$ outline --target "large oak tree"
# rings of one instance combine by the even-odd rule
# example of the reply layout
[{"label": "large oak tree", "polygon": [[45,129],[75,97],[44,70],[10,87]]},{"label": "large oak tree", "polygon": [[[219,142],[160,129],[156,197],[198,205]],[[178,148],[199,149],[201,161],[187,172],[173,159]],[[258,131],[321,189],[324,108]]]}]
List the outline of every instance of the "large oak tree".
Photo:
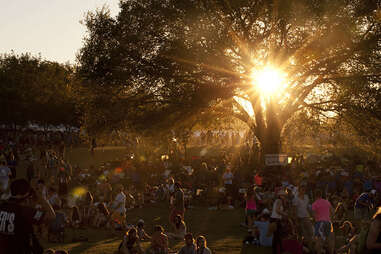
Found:
[{"label": "large oak tree", "polygon": [[[187,117],[211,110],[237,117],[247,124],[261,144],[263,153],[277,153],[280,149],[280,142],[283,128],[295,113],[301,110],[320,113],[325,112],[332,114],[343,110],[346,106],[340,95],[350,83],[361,81],[361,86],[380,88],[381,25],[380,20],[379,1],[326,0],[145,0],[128,0],[120,2],[120,13],[113,19],[105,9],[87,15],[85,22],[88,32],[78,58],[79,64],[78,73],[82,84],[80,89],[86,114],[85,122],[90,129],[133,127],[138,129],[149,128],[166,120],[173,125]],[[283,88],[270,95],[265,95],[254,80],[256,73],[269,65],[287,74]],[[250,102],[252,110],[243,105],[242,101]]]}]

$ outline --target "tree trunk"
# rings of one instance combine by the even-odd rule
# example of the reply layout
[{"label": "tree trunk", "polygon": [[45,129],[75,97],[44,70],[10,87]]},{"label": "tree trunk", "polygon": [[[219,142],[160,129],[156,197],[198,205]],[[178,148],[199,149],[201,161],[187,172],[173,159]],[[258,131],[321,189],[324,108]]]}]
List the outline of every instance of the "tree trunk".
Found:
[{"label": "tree trunk", "polygon": [[265,130],[262,136],[258,137],[257,135],[256,137],[260,143],[260,162],[263,166],[265,162],[265,155],[268,154],[279,154],[281,151],[281,133],[282,127],[281,129],[279,125],[271,125],[269,124]]}]

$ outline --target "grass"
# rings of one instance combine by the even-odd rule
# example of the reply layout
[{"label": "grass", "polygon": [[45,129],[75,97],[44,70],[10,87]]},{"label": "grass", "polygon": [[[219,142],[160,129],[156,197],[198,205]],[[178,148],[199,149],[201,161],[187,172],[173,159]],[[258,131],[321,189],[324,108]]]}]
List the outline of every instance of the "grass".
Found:
[{"label": "grass", "polygon": [[[240,253],[253,253],[264,254],[271,253],[271,249],[258,248],[255,250],[241,252],[242,242],[247,230],[239,226],[244,218],[244,209],[226,210],[208,210],[208,207],[197,207],[187,210],[185,215],[188,231],[193,233],[195,236],[202,234],[207,237],[208,245],[214,253],[229,253],[233,254]],[[54,244],[45,242],[42,243],[45,248],[63,249],[68,251],[72,254],[83,253],[99,254],[114,253],[122,240],[112,235],[110,231],[99,229],[88,229],[79,231],[81,235],[85,235],[90,240],[87,242],[71,242],[72,236],[72,229],[67,229],[65,235],[65,243]],[[125,150],[123,147],[107,147],[103,148],[97,148],[94,156],[91,156],[87,148],[76,148],[67,152],[67,158],[72,164],[76,164],[82,167],[88,167],[91,165],[98,165],[103,162],[125,157]],[[171,231],[168,222],[169,212],[167,204],[161,203],[149,205],[143,208],[135,209],[127,212],[127,221],[132,224],[136,224],[139,218],[145,220],[145,228],[147,232],[152,234],[153,226],[158,224],[163,226],[166,231]],[[179,250],[184,242],[180,241],[170,241],[170,248],[174,250]],[[143,250],[149,246],[149,242],[142,242]]]},{"label": "grass", "polygon": [[[243,218],[243,210],[217,210],[212,211],[204,207],[197,207],[186,211],[185,220],[187,224],[188,230],[196,236],[203,233],[207,238],[208,244],[214,253],[241,253],[242,240],[245,235],[245,229],[239,226]],[[66,234],[66,240],[68,243],[62,244],[48,244],[45,246],[57,249],[63,249],[67,250],[71,253],[92,253],[96,254],[107,253],[114,253],[118,246],[121,240],[111,235],[110,231],[90,229],[80,232],[89,237],[89,242],[69,243],[72,237],[70,228]],[[166,230],[170,228],[168,224],[168,216],[169,212],[166,204],[153,204],[143,208],[133,210],[128,212],[128,221],[134,224],[141,218],[145,221],[145,227],[148,233],[152,233],[153,226],[160,223]],[[176,250],[180,249],[182,245],[182,241],[174,241],[170,240],[170,248]],[[267,249],[258,248],[256,253],[263,254],[270,253],[271,250]],[[145,241],[142,245],[145,250],[150,244]]]}]

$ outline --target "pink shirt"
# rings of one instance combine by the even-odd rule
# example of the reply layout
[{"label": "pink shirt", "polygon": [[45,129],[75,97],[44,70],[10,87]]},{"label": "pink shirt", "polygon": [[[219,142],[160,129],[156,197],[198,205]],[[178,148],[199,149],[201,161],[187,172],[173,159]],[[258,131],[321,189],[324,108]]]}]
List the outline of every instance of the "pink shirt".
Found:
[{"label": "pink shirt", "polygon": [[312,205],[312,210],[314,211],[315,215],[315,220],[316,222],[321,221],[326,221],[330,222],[330,208],[332,207],[329,201],[328,201],[324,199],[317,199]]},{"label": "pink shirt", "polygon": [[252,199],[248,199],[246,203],[246,209],[249,210],[255,210],[257,209],[256,204],[256,202],[254,198],[250,198]]}]

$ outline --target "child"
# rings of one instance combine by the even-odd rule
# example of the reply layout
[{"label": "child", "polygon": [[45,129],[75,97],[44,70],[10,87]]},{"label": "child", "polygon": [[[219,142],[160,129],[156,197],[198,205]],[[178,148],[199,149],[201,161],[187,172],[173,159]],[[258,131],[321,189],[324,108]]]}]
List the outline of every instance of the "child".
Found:
[{"label": "child", "polygon": [[137,232],[138,236],[140,239],[141,240],[148,240],[152,238],[145,232],[144,227],[144,220],[140,219],[137,224]]}]

